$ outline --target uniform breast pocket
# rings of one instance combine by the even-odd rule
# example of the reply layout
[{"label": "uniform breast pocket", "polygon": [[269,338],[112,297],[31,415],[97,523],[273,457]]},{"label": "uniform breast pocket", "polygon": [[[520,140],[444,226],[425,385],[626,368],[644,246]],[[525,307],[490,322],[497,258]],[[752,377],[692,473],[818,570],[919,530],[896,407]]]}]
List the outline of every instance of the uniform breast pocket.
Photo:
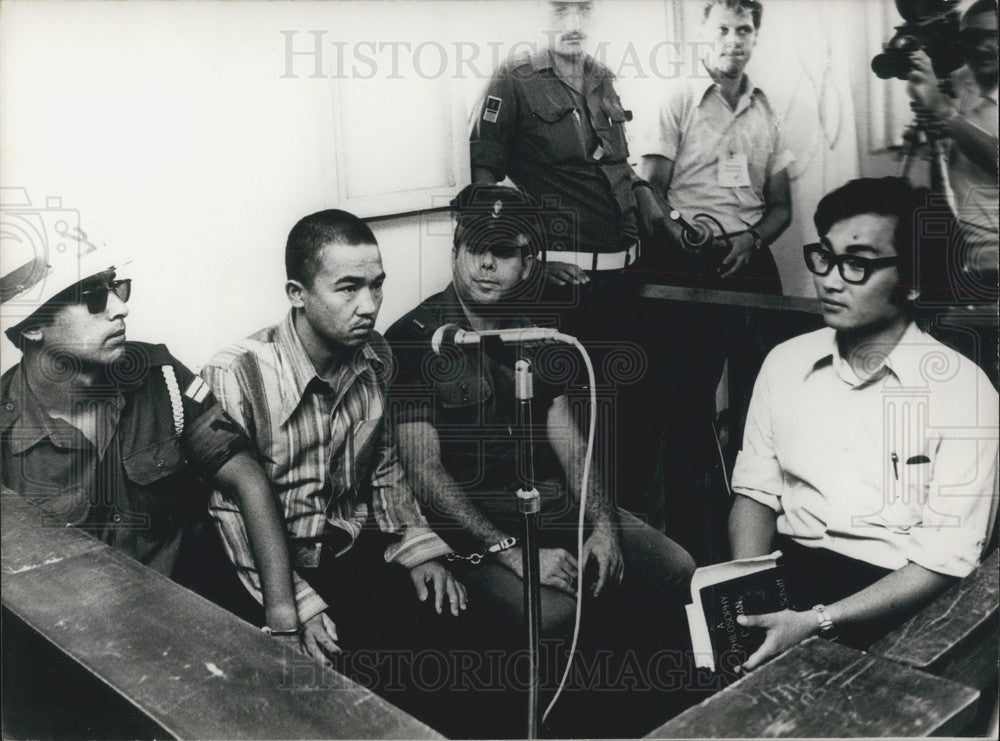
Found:
[{"label": "uniform breast pocket", "polygon": [[123,461],[124,468],[129,480],[141,486],[145,486],[174,473],[178,472],[185,464],[185,458],[178,438],[172,437],[147,446],[137,451],[133,451],[126,456]]},{"label": "uniform breast pocket", "polygon": [[436,388],[437,404],[437,423],[442,426],[478,424],[484,404],[492,397],[492,387],[487,379],[473,376],[461,378],[450,382],[438,384]]},{"label": "uniform breast pocket", "polygon": [[628,149],[625,131],[625,123],[631,120],[631,113],[623,108],[618,97],[614,96],[602,100],[599,113],[594,118],[594,128],[602,141],[604,149],[604,161],[620,161],[628,158]]},{"label": "uniform breast pocket", "polygon": [[183,510],[194,495],[192,488],[194,484],[186,476],[178,475],[185,471],[186,461],[178,438],[172,437],[154,443],[126,455],[122,460],[125,474],[130,484],[127,494],[117,502],[118,513],[126,522],[145,522],[154,535],[173,528],[184,515]]},{"label": "uniform breast pocket", "polygon": [[582,126],[579,112],[570,100],[557,95],[546,86],[528,84],[525,93],[527,106],[531,113],[531,124],[528,128],[527,134],[538,153],[546,160],[557,162],[585,157]]}]

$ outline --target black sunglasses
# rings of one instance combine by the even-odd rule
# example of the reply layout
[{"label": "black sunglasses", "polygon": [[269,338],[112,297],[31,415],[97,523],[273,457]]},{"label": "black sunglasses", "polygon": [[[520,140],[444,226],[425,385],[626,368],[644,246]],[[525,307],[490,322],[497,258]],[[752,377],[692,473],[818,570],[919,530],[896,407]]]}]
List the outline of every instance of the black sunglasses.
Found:
[{"label": "black sunglasses", "polygon": [[131,278],[111,281],[105,285],[81,291],[79,295],[80,302],[85,304],[90,314],[99,314],[106,310],[109,295],[113,292],[123,303],[129,301],[131,290]]},{"label": "black sunglasses", "polygon": [[857,285],[864,284],[875,270],[898,264],[898,257],[872,258],[866,258],[850,254],[835,254],[820,243],[804,244],[803,252],[807,268],[813,273],[820,276],[827,276],[836,265],[843,280],[847,283]]}]

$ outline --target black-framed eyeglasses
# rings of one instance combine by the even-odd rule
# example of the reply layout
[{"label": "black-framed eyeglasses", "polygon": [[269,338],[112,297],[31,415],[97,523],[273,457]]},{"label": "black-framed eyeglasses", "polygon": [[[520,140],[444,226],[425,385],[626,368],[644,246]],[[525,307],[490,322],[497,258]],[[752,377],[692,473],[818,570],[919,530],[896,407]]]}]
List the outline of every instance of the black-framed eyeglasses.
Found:
[{"label": "black-framed eyeglasses", "polygon": [[113,292],[123,303],[129,301],[131,290],[131,279],[112,280],[107,284],[82,291],[79,295],[81,303],[84,303],[91,314],[99,314],[106,310],[109,295]]},{"label": "black-framed eyeglasses", "polygon": [[836,265],[843,280],[847,283],[857,285],[864,284],[876,270],[898,264],[898,257],[866,258],[851,254],[836,254],[820,243],[804,244],[803,251],[806,267],[814,274],[821,276],[827,276]]}]

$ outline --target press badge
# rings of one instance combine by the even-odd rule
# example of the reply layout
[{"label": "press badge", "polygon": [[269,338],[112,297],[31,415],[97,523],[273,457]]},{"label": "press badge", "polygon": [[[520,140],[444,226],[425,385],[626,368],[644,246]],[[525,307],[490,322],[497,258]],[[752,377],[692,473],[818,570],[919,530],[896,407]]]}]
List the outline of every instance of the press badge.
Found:
[{"label": "press badge", "polygon": [[719,159],[718,178],[718,184],[723,187],[747,187],[751,185],[748,167],[748,160],[747,155],[742,153],[738,154],[733,153]]},{"label": "press badge", "polygon": [[493,96],[488,96],[485,103],[484,110],[482,118],[487,122],[492,123],[496,123],[502,105],[502,101],[499,97]]}]

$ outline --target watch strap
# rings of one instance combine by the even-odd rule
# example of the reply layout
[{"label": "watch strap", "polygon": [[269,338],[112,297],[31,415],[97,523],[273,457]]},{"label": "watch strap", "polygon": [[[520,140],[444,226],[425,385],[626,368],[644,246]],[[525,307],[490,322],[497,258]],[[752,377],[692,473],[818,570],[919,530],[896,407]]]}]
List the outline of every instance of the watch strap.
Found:
[{"label": "watch strap", "polygon": [[834,640],[839,637],[834,623],[825,605],[817,604],[812,608],[816,615],[820,628],[819,636],[829,640]]}]

